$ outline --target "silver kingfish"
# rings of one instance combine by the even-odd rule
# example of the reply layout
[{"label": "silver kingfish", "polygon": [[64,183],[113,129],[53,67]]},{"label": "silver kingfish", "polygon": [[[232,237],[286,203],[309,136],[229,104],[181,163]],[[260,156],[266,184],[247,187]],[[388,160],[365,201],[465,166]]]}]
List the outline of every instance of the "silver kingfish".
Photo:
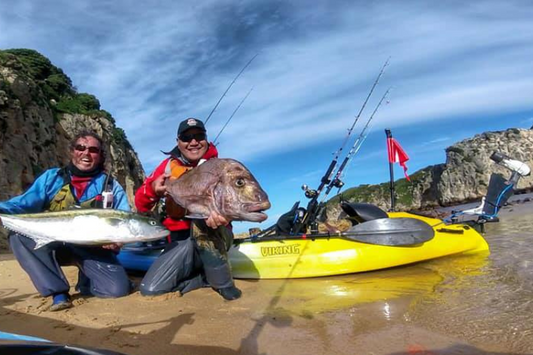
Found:
[{"label": "silver kingfish", "polygon": [[152,241],[165,237],[169,233],[166,228],[153,218],[130,212],[108,209],[70,209],[64,211],[14,215],[0,214],[1,224],[6,228],[15,232],[33,239],[36,243],[35,249],[55,241],[84,245],[99,245],[115,243],[126,243]]}]

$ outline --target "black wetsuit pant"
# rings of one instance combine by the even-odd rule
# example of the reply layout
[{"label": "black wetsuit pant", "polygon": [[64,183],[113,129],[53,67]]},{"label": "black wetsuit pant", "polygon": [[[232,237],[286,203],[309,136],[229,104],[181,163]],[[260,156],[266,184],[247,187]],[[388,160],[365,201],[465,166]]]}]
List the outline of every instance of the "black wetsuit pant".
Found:
[{"label": "black wetsuit pant", "polygon": [[233,280],[226,253],[233,236],[225,227],[221,227],[217,230],[207,230],[204,221],[202,227],[193,231],[194,237],[189,230],[171,232],[171,241],[149,269],[141,282],[139,288],[142,295],[155,295],[178,291],[183,294],[202,287],[225,288],[233,285]]},{"label": "black wetsuit pant", "polygon": [[131,284],[124,269],[118,260],[114,252],[100,247],[89,247],[59,242],[48,243],[35,251],[35,243],[32,239],[15,233],[11,233],[9,239],[11,249],[22,268],[26,271],[37,290],[43,296],[48,296],[56,294],[69,292],[70,286],[60,266],[76,265],[79,269],[77,289],[83,294],[106,298],[122,297],[128,295],[131,290]]}]

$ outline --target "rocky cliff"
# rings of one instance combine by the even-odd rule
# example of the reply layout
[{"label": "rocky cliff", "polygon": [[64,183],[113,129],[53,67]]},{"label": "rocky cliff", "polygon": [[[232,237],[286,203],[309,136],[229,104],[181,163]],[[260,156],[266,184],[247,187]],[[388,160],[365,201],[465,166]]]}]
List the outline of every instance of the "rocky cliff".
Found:
[{"label": "rocky cliff", "polygon": [[[446,163],[428,167],[418,171],[410,176],[411,182],[401,179],[396,181],[397,205],[397,210],[418,210],[458,204],[479,199],[486,194],[490,175],[494,173],[502,174],[507,179],[510,175],[510,171],[500,165],[493,162],[490,158],[493,152],[498,151],[523,162],[533,167],[533,130],[511,128],[505,131],[483,133],[457,143],[446,149]],[[345,200],[373,203],[386,210],[390,208],[390,197],[389,182],[377,185],[363,185],[345,190],[341,195]],[[328,217],[336,219],[340,212],[338,202],[341,196],[337,196],[328,201]],[[527,190],[533,188],[533,175],[520,179],[517,190]]]},{"label": "rocky cliff", "polygon": [[0,51],[0,199],[4,200],[21,193],[29,186],[42,171],[48,168],[66,165],[69,161],[68,144],[71,138],[81,129],[91,129],[101,135],[105,142],[108,155],[106,161],[107,168],[126,190],[131,205],[134,192],[144,179],[144,172],[136,153],[127,139],[123,130],[116,126],[113,118],[108,112],[101,110],[98,100],[92,95],[80,93],[73,87],[70,78],[43,56],[32,50],[20,49]]}]

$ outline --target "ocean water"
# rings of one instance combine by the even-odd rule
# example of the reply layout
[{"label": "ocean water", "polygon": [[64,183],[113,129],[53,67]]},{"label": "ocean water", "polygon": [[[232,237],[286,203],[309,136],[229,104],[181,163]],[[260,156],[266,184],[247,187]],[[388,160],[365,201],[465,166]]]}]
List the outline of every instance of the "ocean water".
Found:
[{"label": "ocean water", "polygon": [[472,342],[480,344],[496,343],[510,353],[533,353],[533,212],[516,215],[510,214],[502,216],[500,222],[486,225],[485,238],[490,246],[490,255],[486,257],[481,256],[448,258],[432,261],[427,266],[443,276],[443,281],[435,286],[435,291],[420,301],[420,305],[414,312],[414,318],[425,326],[438,330],[442,330]]},{"label": "ocean water", "polygon": [[[381,271],[326,278],[260,282],[261,294],[280,295],[265,313],[275,317],[298,317],[308,320],[307,324],[310,328],[349,329],[349,335],[341,338],[340,342],[362,343],[353,339],[363,334],[378,334],[385,339],[395,337],[394,327],[413,327],[435,335],[435,341],[442,336],[472,345],[477,354],[533,354],[533,205],[519,206],[514,210],[509,208],[502,212],[500,222],[486,224],[484,236],[490,246],[490,253],[452,256]],[[441,350],[438,354],[468,354],[470,347],[447,350]]]}]

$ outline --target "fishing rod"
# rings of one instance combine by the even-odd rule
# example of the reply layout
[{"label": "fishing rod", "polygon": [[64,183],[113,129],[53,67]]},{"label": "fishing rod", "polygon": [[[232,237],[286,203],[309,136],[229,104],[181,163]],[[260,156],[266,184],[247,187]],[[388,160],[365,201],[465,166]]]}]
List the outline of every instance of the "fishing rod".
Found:
[{"label": "fishing rod", "polygon": [[253,90],[253,86],[249,91],[236,108],[233,112],[228,119],[215,138],[213,142],[213,143],[216,147],[217,143],[217,140],[224,130],[234,116],[241,106],[245,101],[251,93]]},{"label": "fishing rod", "polygon": [[308,204],[307,210],[300,223],[295,227],[294,233],[298,233],[301,229],[311,221],[315,221],[317,214],[318,198],[326,185],[331,183],[331,177],[337,165],[338,160],[355,126],[368,102],[373,92],[389,63],[390,56],[386,61],[373,84],[370,91],[352,125],[348,131],[347,135],[338,151],[336,153],[325,174],[322,178],[319,187],[315,190],[309,189],[306,184],[301,187],[305,192],[305,196],[311,199]]},{"label": "fishing rod", "polygon": [[330,183],[331,177],[336,167],[339,158],[350,137],[353,130],[359,119],[371,96],[373,92],[384,72],[390,61],[390,56],[381,69],[368,94],[352,125],[348,130],[347,134],[342,144],[335,154],[334,158],[330,164],[325,174],[321,180],[321,184],[319,186],[316,190],[310,190],[304,187],[305,194],[307,198],[312,198],[316,195],[319,196],[321,192],[325,185]]},{"label": "fishing rod", "polygon": [[338,169],[334,177],[327,187],[324,195],[322,201],[324,201],[330,192],[333,187],[341,188],[345,185],[341,180],[342,175],[347,165],[359,150],[362,145],[368,134],[367,132],[368,128],[376,113],[387,96],[391,89],[390,87],[384,94],[377,105],[374,110],[360,134]]},{"label": "fishing rod", "polygon": [[370,126],[372,120],[384,100],[390,91],[390,87],[382,97],[370,117],[367,121],[363,129],[350,150],[337,170],[334,177],[328,184],[325,192],[319,204],[316,201],[311,210],[307,210],[308,218],[307,216],[307,221],[302,220],[311,225],[315,232],[318,227],[316,221],[318,217],[322,215],[325,207],[325,201],[333,187],[337,187],[340,190],[345,183],[340,180],[347,165],[353,157],[359,150],[368,134],[367,132]]},{"label": "fishing rod", "polygon": [[224,92],[210,113],[206,119],[204,123],[207,124],[212,115],[215,111],[220,103],[232,86],[240,76],[252,62],[259,54],[258,52],[256,55],[252,57],[236,76]]},{"label": "fishing rod", "polygon": [[347,135],[338,151],[336,153],[336,158],[334,159],[338,159],[343,150],[346,145],[353,130],[360,117],[366,106],[371,96],[381,77],[389,63],[390,59],[390,56],[386,61],[376,79],[371,89],[355,119],[355,120],[352,125],[349,129]]}]

